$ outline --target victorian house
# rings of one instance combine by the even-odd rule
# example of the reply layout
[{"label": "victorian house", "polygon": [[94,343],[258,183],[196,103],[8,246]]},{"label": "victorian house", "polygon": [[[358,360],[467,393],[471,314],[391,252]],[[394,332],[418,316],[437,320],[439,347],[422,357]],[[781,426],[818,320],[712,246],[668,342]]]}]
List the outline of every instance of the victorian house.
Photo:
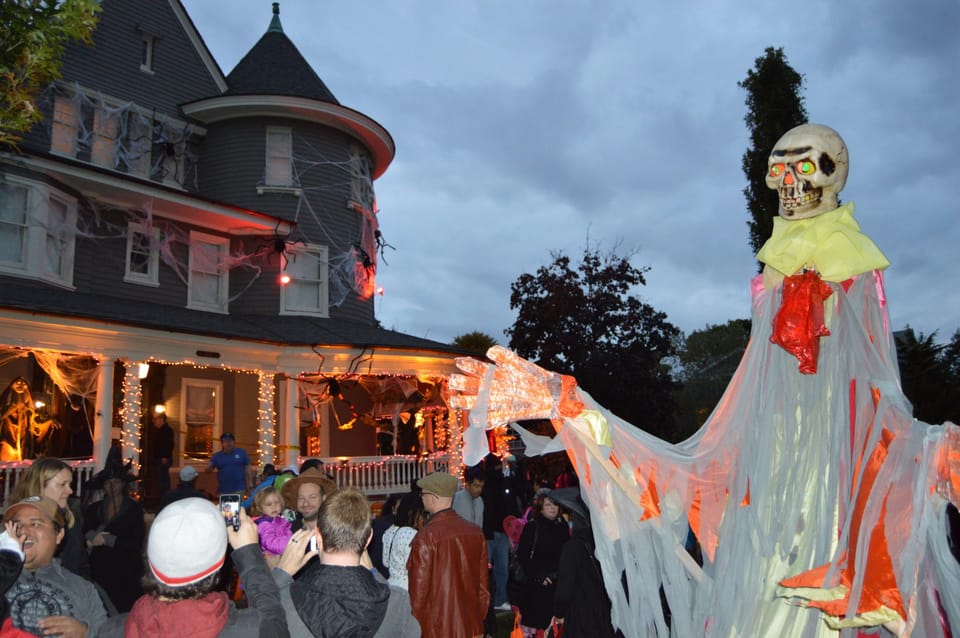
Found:
[{"label": "victorian house", "polygon": [[81,465],[99,466],[111,444],[120,444],[124,457],[150,465],[150,415],[164,410],[176,434],[175,468],[187,462],[201,467],[227,431],[256,463],[292,464],[306,456],[343,457],[343,470],[379,473],[388,458],[440,462],[457,440],[460,415],[445,408],[445,377],[454,370],[455,347],[380,328],[373,313],[382,236],[373,185],[394,159],[394,142],[387,130],[372,118],[340,103],[283,32],[277,2],[265,33],[229,74],[223,74],[179,0],[104,0],[94,46],[71,45],[65,54],[62,79],[47,89],[39,102],[45,118],[16,148],[0,151],[0,372],[3,466],[14,469],[40,453],[73,458]]}]

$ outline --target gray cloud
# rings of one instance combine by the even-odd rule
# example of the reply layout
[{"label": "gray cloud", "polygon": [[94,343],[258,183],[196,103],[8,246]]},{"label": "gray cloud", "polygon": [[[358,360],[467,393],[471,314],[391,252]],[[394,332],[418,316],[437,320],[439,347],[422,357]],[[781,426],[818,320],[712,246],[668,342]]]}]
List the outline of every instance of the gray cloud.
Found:
[{"label": "gray cloud", "polygon": [[[479,329],[504,342],[503,331],[514,319],[509,306],[510,282],[550,261],[551,250],[578,256],[588,242],[635,252],[634,264],[651,268],[640,294],[686,332],[750,314],[748,283],[757,270],[748,245],[740,159],[748,143],[743,121],[745,96],[737,85],[766,46],[783,46],[792,65],[806,77],[806,103],[811,119],[834,126],[845,138],[851,151],[851,174],[843,199],[856,202],[858,220],[893,262],[886,278],[893,328],[906,325],[947,338],[960,326],[960,295],[952,294],[958,271],[951,258],[960,240],[953,145],[960,132],[956,63],[960,58],[960,5],[951,1],[808,2],[799,21],[796,7],[747,7],[749,3],[712,0],[655,5],[619,0],[602,5],[585,2],[374,2],[357,4],[337,0],[321,4],[288,1],[281,5],[283,28],[339,99],[384,124],[397,141],[397,159],[377,184],[383,234],[396,248],[377,277],[387,292],[377,303],[377,315],[386,326],[443,341]],[[270,22],[268,3],[236,0],[228,13],[208,1],[188,0],[184,3],[225,72],[255,43]]]}]

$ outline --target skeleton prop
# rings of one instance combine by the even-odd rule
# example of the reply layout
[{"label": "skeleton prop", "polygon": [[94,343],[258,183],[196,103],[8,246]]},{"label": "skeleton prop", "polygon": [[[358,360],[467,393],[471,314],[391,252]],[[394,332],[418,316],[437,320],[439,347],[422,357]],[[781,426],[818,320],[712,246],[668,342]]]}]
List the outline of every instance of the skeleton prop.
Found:
[{"label": "skeleton prop", "polygon": [[[603,579],[613,604],[612,621],[629,637],[857,637],[861,627],[884,635],[936,637],[960,630],[960,575],[946,538],[945,505],[960,495],[960,430],[954,424],[935,426],[916,422],[900,387],[896,354],[888,320],[882,272],[889,262],[853,219],[853,204],[836,205],[847,174],[847,150],[838,134],[823,125],[804,125],[786,133],[771,153],[767,183],[781,196],[772,236],[757,256],[766,266],[754,281],[752,337],[728,388],[704,426],[686,442],[667,444],[605,410],[569,378],[542,369],[497,346],[489,351],[493,366],[469,359],[457,362],[465,374],[451,378],[452,406],[471,410],[464,438],[464,463],[475,464],[486,452],[484,430],[527,418],[550,418],[581,479],[581,490],[590,510]],[[810,294],[798,321],[810,321],[819,352],[812,369],[801,370],[784,334],[774,333],[786,277],[810,273]],[[694,530],[704,553],[702,570],[683,549],[688,528]],[[669,625],[661,606],[661,587],[670,611]]]}]

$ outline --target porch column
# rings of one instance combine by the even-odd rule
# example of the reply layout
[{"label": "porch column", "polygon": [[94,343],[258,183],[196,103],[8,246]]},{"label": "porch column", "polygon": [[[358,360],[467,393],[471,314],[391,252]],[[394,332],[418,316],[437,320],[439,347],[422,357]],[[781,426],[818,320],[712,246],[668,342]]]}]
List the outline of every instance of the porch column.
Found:
[{"label": "porch column", "polygon": [[93,456],[95,467],[99,468],[103,466],[111,443],[111,432],[113,416],[113,383],[115,358],[104,358],[99,361],[97,382],[93,442]]},{"label": "porch column", "polygon": [[140,442],[142,411],[142,394],[137,362],[124,361],[124,368],[123,395],[121,448],[123,459],[132,459],[134,471],[139,474],[140,468]]},{"label": "porch column", "polygon": [[282,416],[282,434],[280,438],[281,450],[278,456],[284,467],[291,465],[298,466],[299,444],[299,433],[298,429],[299,419],[298,394],[298,382],[295,376],[287,376],[283,388],[284,394]]},{"label": "porch column", "polygon": [[274,400],[275,396],[274,375],[258,372],[259,387],[258,392],[259,404],[258,427],[258,449],[259,463],[261,468],[265,463],[275,463],[275,448],[276,432]]}]

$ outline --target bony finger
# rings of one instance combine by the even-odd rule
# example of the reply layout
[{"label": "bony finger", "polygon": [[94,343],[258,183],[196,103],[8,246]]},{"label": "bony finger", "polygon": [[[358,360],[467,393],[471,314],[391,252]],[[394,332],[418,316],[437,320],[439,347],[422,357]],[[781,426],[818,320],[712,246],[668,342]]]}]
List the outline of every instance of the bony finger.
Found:
[{"label": "bony finger", "polygon": [[465,410],[470,410],[474,408],[478,398],[474,395],[453,395],[449,398],[448,403],[451,408]]},{"label": "bony finger", "polygon": [[478,392],[480,385],[480,378],[458,374],[453,374],[449,376],[448,384],[448,388],[452,391],[474,394]]},{"label": "bony finger", "polygon": [[455,359],[455,363],[458,368],[468,375],[481,377],[485,374],[489,364],[483,362],[471,357],[459,357]]}]

